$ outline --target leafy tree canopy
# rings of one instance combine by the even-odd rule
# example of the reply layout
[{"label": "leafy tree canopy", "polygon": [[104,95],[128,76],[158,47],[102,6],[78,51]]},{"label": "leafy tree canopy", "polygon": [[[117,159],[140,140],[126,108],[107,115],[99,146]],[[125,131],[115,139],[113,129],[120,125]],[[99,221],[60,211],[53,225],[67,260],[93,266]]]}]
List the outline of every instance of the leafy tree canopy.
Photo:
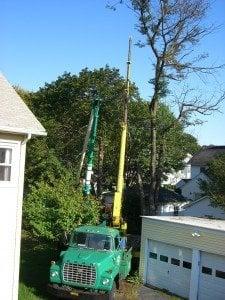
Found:
[{"label": "leafy tree canopy", "polygon": [[213,204],[220,207],[225,210],[225,183],[224,185],[225,179],[225,155],[220,155],[209,163],[208,166],[207,170],[205,171],[208,178],[207,180],[203,180],[200,182],[200,186],[203,192],[212,199],[212,204]]},{"label": "leafy tree canopy", "polygon": [[[121,129],[120,123],[123,115],[123,106],[125,87],[125,81],[117,69],[107,67],[92,71],[87,69],[82,70],[78,75],[64,74],[55,81],[47,84],[34,93],[30,93],[20,90],[21,95],[34,113],[46,128],[48,135],[43,138],[35,138],[29,141],[27,149],[27,158],[25,182],[25,196],[24,207],[25,225],[36,235],[40,235],[51,239],[58,234],[58,230],[70,228],[63,222],[70,222],[63,219],[62,210],[64,212],[70,200],[73,205],[74,218],[81,220],[86,220],[85,212],[79,209],[82,197],[77,188],[76,177],[84,140],[90,115],[91,101],[90,90],[95,88],[101,100],[100,115],[95,152],[94,173],[98,179],[101,172],[103,190],[115,186],[117,177]],[[141,99],[136,86],[131,83],[131,100],[129,104],[129,126],[126,173],[127,184],[131,186],[137,184],[137,167],[141,170],[144,182],[149,183],[149,151],[151,142],[150,135],[150,115],[148,102]],[[179,169],[182,165],[182,161],[188,152],[194,152],[198,146],[194,137],[185,133],[183,128],[176,120],[173,114],[166,105],[160,104],[157,122],[159,129],[159,139],[164,145],[166,150],[161,165],[161,172],[168,172],[172,169]],[[94,208],[92,217],[88,218],[94,222],[99,218],[99,210]],[[80,223],[72,218],[74,225]],[[82,217],[76,217],[78,213],[82,213]],[[70,218],[70,212],[67,213],[66,218]],[[166,127],[171,127],[165,133]],[[58,224],[56,230],[53,224]]]}]

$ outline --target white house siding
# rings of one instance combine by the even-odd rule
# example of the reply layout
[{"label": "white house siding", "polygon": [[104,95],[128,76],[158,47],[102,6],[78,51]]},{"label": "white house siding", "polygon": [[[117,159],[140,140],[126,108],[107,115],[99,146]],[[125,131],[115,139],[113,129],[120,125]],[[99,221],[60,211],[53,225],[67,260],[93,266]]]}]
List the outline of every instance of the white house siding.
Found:
[{"label": "white house siding", "polygon": [[190,179],[191,177],[191,165],[186,163],[191,159],[192,155],[190,154],[188,154],[186,158],[183,161],[185,165],[184,169],[178,171],[174,171],[170,173],[165,174],[167,177],[167,179],[162,182],[162,185],[175,185],[180,181],[183,179]]},{"label": "white house siding", "polygon": [[201,167],[199,166],[191,165],[191,177],[189,178],[193,178],[197,176],[201,171]]},{"label": "white house siding", "polygon": [[193,201],[198,199],[199,198],[200,198],[202,192],[199,185],[199,182],[202,178],[203,180],[207,179],[206,175],[203,173],[199,173],[199,174],[186,183],[181,189],[181,192],[182,196],[188,199],[193,200]]},{"label": "white house siding", "polygon": [[185,208],[185,209],[179,212],[179,215],[184,216],[203,217],[211,217],[221,219],[225,219],[225,212],[221,209],[216,207],[212,207],[211,204],[210,199],[207,197],[203,197]]},{"label": "white house siding", "polygon": [[0,181],[0,198],[2,207],[0,210],[0,227],[1,245],[0,249],[1,265],[0,271],[1,293],[1,298],[6,300],[11,299],[17,299],[17,292],[19,273],[20,234],[23,186],[24,154],[25,145],[22,145],[23,136],[18,136],[6,135],[0,134],[0,148],[8,148],[12,149],[12,165],[11,170],[12,182]]}]

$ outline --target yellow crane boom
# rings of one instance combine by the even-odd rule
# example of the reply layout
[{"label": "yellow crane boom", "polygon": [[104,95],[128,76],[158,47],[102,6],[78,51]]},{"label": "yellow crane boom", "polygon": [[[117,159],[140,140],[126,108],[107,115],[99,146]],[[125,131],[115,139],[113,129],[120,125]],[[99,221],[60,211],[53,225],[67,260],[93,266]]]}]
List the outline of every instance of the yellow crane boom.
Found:
[{"label": "yellow crane boom", "polygon": [[121,136],[120,152],[119,163],[119,167],[118,174],[116,191],[114,196],[113,207],[113,213],[112,217],[113,227],[119,227],[123,229],[124,230],[126,230],[126,223],[122,223],[121,220],[122,200],[123,200],[124,178],[125,155],[126,151],[127,134],[128,106],[130,95],[130,76],[131,54],[131,44],[132,42],[130,37],[129,42],[128,55],[127,64],[126,85],[126,92],[124,104],[124,118],[122,123],[121,126],[122,131]]}]

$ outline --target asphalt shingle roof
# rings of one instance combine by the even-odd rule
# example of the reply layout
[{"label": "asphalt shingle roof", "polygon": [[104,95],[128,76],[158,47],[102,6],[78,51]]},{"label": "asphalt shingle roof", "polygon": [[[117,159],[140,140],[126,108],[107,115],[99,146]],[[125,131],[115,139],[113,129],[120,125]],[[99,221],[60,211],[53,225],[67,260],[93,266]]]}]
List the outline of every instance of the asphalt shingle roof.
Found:
[{"label": "asphalt shingle roof", "polygon": [[213,146],[203,146],[201,150],[195,154],[193,156],[188,163],[192,165],[199,166],[205,167],[211,160],[215,159],[218,155],[225,154],[225,146],[215,146],[211,145]]},{"label": "asphalt shingle roof", "polygon": [[2,74],[0,72],[0,131],[5,132],[17,133],[39,135],[46,135],[46,132],[44,128],[27,106]]}]

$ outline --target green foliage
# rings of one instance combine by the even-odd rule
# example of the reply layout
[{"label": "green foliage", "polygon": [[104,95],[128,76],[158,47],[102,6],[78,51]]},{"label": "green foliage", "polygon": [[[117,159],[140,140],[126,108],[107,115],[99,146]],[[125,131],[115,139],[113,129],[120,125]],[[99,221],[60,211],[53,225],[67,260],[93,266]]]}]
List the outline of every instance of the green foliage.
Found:
[{"label": "green foliage", "polygon": [[[174,115],[166,105],[160,104],[157,117],[158,136],[157,147],[157,152],[159,152],[162,145],[163,144],[165,148],[165,154],[163,159],[160,163],[162,164],[162,172],[166,173],[183,168],[183,159],[186,157],[187,153],[193,154],[199,150],[199,146],[195,137],[185,132],[184,129],[180,123],[178,123]],[[129,106],[129,130],[128,153],[128,167],[131,174],[137,165],[141,168],[143,177],[143,178],[147,184],[149,181],[149,155],[151,142],[150,135],[150,115],[148,103],[147,101],[132,101]]]},{"label": "green foliage", "polygon": [[218,206],[225,210],[225,183],[224,185],[225,179],[225,155],[220,155],[209,163],[207,170],[205,171],[208,178],[207,180],[201,180],[200,185],[201,188],[204,193],[212,199],[212,204],[216,206]]},{"label": "green foliage", "polygon": [[[98,143],[103,140],[104,148],[104,154],[103,177],[108,185],[116,180],[117,169],[115,167],[118,163],[118,152],[120,140],[120,124],[123,112],[123,104],[125,85],[125,80],[120,75],[118,70],[113,68],[106,67],[91,71],[87,69],[82,70],[78,76],[66,73],[61,76],[54,82],[47,84],[36,93],[31,94],[32,100],[31,109],[40,120],[48,132],[48,136],[45,140],[45,146],[40,145],[42,148],[54,150],[54,154],[65,166],[72,167],[75,171],[79,163],[83,144],[90,115],[91,105],[91,100],[89,94],[90,90],[94,87],[97,91],[101,99],[100,115],[97,136],[98,141],[96,146],[95,167],[97,167],[98,155]],[[139,98],[137,88],[131,84],[131,97]],[[35,155],[35,145],[31,151]],[[43,157],[47,155],[41,150]],[[29,162],[26,168],[30,168]]]},{"label": "green foliage", "polygon": [[[66,73],[58,77],[56,81],[47,84],[34,93],[30,93],[21,89],[17,90],[31,109],[44,126],[48,134],[45,138],[35,138],[28,142],[25,181],[24,224],[34,235],[48,239],[54,239],[65,230],[70,230],[79,223],[97,222],[99,210],[98,203],[91,199],[89,205],[83,200],[80,190],[76,188],[76,177],[85,135],[90,115],[91,105],[90,89],[95,88],[101,98],[100,115],[95,152],[94,173],[97,177],[101,175],[103,190],[115,185],[117,176],[121,133],[121,122],[123,115],[123,106],[125,87],[125,81],[117,69],[107,67],[96,70],[83,69],[77,76]],[[150,121],[149,102],[140,99],[136,86],[131,83],[131,100],[129,104],[129,123],[126,173],[127,177],[127,184],[131,186],[137,184],[137,166],[141,171],[144,183],[149,183],[149,153],[151,144],[150,133]],[[162,171],[167,172],[180,167],[185,156],[192,149],[197,147],[197,142],[193,137],[185,133],[181,125],[172,126],[168,134],[164,135],[164,129],[172,124],[175,124],[175,118],[167,106],[160,104],[157,120],[159,142],[158,147],[161,141],[165,141],[166,154],[162,164]],[[104,147],[100,154],[100,143]],[[101,173],[99,167],[101,159],[101,166]],[[130,215],[129,210],[126,214]]]},{"label": "green foliage", "polygon": [[75,189],[68,174],[66,177],[57,181],[51,186],[43,181],[39,182],[37,185],[32,187],[30,192],[24,200],[24,220],[25,228],[29,230],[35,237],[40,237],[49,240],[55,240],[64,232],[69,232],[77,226],[81,224],[98,224],[100,207],[98,202],[95,198],[84,199],[80,188]]}]

